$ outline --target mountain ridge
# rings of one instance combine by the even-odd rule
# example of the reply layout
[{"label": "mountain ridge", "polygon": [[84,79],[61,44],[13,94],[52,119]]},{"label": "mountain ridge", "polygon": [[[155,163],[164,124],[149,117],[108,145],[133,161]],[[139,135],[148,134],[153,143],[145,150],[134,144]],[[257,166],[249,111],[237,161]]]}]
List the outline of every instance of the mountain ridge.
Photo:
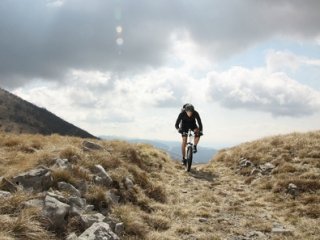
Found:
[{"label": "mountain ridge", "polygon": [[0,130],[5,132],[20,133],[29,133],[34,134],[36,133],[46,135],[55,134],[74,136],[85,138],[96,138],[95,136],[80,128],[66,121],[52,113],[45,108],[41,108],[15,95],[4,89],[0,88]]}]

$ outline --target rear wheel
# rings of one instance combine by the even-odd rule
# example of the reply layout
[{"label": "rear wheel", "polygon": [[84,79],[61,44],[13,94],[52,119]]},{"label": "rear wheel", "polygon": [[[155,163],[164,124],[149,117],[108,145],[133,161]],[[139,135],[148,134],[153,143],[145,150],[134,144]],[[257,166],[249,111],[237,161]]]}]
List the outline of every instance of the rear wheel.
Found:
[{"label": "rear wheel", "polygon": [[187,151],[187,157],[186,161],[187,159],[186,170],[189,172],[191,169],[193,155],[193,151],[192,146],[188,146]]}]

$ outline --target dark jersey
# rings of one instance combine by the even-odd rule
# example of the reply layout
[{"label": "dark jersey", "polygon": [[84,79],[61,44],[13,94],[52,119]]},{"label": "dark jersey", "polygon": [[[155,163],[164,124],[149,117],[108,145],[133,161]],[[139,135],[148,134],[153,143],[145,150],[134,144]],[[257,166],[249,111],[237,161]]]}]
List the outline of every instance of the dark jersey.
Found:
[{"label": "dark jersey", "polygon": [[[202,131],[202,124],[200,116],[198,112],[196,111],[195,110],[190,118],[185,111],[182,111],[179,115],[176,121],[175,126],[177,128],[182,127],[180,128],[186,131],[189,129],[195,130],[194,129],[199,127],[199,130]],[[181,122],[181,127],[180,125]]]}]

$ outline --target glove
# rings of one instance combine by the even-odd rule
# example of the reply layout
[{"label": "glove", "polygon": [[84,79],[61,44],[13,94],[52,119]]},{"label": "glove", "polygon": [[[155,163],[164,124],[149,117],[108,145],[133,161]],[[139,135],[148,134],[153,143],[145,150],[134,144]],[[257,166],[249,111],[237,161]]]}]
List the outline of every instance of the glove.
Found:
[{"label": "glove", "polygon": [[202,136],[203,135],[203,131],[201,131],[203,130],[199,131],[199,136]]},{"label": "glove", "polygon": [[181,128],[177,128],[178,133],[182,134],[182,129]]}]

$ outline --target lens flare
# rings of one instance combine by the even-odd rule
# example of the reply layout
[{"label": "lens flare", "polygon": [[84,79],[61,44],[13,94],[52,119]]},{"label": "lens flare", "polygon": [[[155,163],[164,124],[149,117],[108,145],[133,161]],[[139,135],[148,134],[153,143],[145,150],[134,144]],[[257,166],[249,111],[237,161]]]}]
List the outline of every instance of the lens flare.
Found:
[{"label": "lens flare", "polygon": [[117,26],[116,28],[116,32],[119,34],[120,34],[124,31],[123,30],[122,26]]},{"label": "lens flare", "polygon": [[124,43],[124,42],[123,38],[120,37],[116,39],[116,42],[118,46],[122,46]]}]

